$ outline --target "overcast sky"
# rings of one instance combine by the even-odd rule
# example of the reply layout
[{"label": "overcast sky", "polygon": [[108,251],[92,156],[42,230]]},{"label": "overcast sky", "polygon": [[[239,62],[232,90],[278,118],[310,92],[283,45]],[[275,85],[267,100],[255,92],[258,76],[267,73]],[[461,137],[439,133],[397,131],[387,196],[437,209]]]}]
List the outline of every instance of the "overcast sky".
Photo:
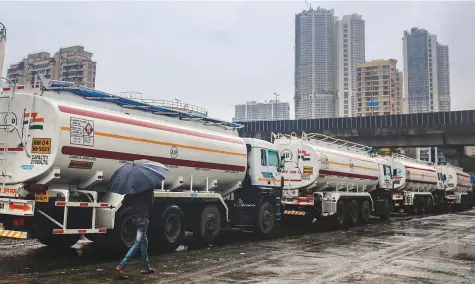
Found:
[{"label": "overcast sky", "polygon": [[[212,2],[184,1],[175,2],[0,2],[0,21],[7,27],[8,35],[6,48],[5,69],[12,63],[19,61],[29,53],[44,51],[53,53],[61,47],[77,44],[83,45],[89,51],[95,53],[93,58],[97,63],[96,88],[110,93],[130,90],[142,92],[148,98],[172,100],[176,98],[208,109],[211,116],[230,120],[234,114],[234,105],[250,100],[271,100],[274,92],[281,94],[280,100],[290,101],[293,114],[294,72],[294,16],[307,7],[304,1],[277,2]],[[452,110],[475,109],[475,2],[317,2],[313,3],[327,9],[334,8],[337,16],[355,13],[361,14],[366,22],[366,60],[393,58],[399,60],[398,68],[403,69],[402,56],[402,32],[416,26],[437,35],[440,43],[449,45]]]}]

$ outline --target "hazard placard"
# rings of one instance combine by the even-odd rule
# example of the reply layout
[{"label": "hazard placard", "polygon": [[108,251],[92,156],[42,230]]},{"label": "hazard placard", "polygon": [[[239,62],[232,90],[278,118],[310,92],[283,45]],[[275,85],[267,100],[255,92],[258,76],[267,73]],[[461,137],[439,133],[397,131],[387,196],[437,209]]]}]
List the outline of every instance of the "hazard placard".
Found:
[{"label": "hazard placard", "polygon": [[35,154],[51,154],[51,138],[33,138],[32,141],[32,153]]}]

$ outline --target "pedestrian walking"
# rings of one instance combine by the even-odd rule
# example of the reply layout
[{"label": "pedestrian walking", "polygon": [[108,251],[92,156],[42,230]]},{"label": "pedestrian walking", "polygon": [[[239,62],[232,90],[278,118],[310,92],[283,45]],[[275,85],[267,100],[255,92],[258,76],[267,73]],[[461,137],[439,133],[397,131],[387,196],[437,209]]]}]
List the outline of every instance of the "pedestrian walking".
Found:
[{"label": "pedestrian walking", "polygon": [[108,185],[110,191],[125,196],[122,206],[131,209],[133,223],[137,230],[137,234],[135,242],[115,270],[121,278],[127,278],[124,269],[131,257],[140,249],[143,265],[142,274],[154,273],[155,269],[151,268],[148,256],[148,242],[147,233],[150,217],[150,213],[154,203],[154,189],[161,187],[162,182],[165,178],[168,169],[162,164],[146,160],[140,160],[138,161],[128,162],[118,169],[112,176]]},{"label": "pedestrian walking", "polygon": [[116,269],[116,270],[121,278],[127,278],[124,269],[129,260],[133,257],[136,252],[140,249],[143,265],[142,274],[147,274],[154,273],[155,269],[151,268],[150,265],[148,255],[148,247],[147,228],[148,230],[150,212],[153,206],[154,200],[154,196],[153,189],[149,189],[137,194],[130,195],[126,196],[127,200],[126,204],[132,209],[133,214],[133,224],[135,225],[137,232],[136,240]]}]

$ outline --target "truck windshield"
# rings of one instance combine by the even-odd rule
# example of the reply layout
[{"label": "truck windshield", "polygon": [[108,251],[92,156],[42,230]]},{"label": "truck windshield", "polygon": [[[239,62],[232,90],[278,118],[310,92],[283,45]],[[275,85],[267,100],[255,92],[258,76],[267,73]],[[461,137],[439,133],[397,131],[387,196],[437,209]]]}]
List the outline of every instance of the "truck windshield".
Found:
[{"label": "truck windshield", "polygon": [[276,151],[268,151],[268,160],[269,166],[273,166],[278,167],[279,165],[279,161],[278,152]]}]

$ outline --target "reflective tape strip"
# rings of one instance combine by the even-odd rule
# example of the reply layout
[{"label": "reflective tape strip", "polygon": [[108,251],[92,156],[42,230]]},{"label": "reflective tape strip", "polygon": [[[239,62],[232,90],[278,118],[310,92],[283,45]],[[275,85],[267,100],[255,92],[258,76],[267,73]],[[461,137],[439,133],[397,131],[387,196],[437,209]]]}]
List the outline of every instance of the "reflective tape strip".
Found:
[{"label": "reflective tape strip", "polygon": [[27,237],[27,233],[25,232],[18,231],[4,230],[0,229],[0,237],[15,238],[22,239],[26,239]]},{"label": "reflective tape strip", "polygon": [[303,211],[296,211],[286,210],[285,209],[284,214],[289,215],[304,215],[307,213]]},{"label": "reflective tape strip", "polygon": [[97,229],[54,229],[52,233],[57,235],[60,234],[82,234],[101,233],[106,233],[108,229],[104,228],[99,228]]},{"label": "reflective tape strip", "polygon": [[56,203],[55,201],[55,206],[60,207],[101,207],[108,207],[111,206],[107,203],[99,203],[81,202],[71,202],[57,201]]}]

